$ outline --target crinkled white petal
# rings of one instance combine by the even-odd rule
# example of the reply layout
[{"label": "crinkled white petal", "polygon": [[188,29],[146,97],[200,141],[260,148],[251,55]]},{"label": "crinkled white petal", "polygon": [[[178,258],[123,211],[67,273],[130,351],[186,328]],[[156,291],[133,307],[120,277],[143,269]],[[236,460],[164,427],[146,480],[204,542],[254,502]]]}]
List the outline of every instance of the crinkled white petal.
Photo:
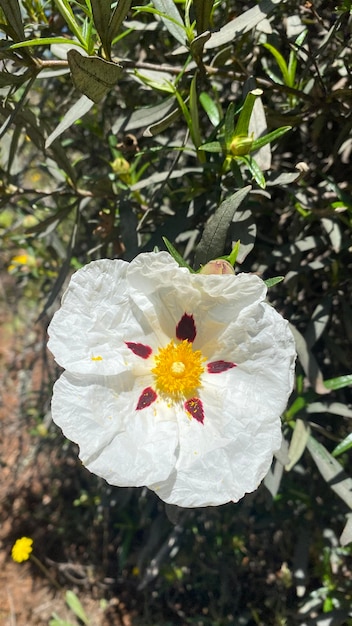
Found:
[{"label": "crinkled white petal", "polygon": [[[257,487],[269,468],[274,451],[281,447],[281,417],[292,389],[295,354],[294,340],[285,320],[265,302],[266,286],[256,275],[196,275],[179,266],[166,252],[141,254],[129,264],[122,261],[105,260],[91,263],[73,276],[61,308],[55,315],[49,329],[49,346],[58,362],[67,370],[55,387],[53,402],[53,418],[68,437],[79,444],[81,458],[88,469],[116,485],[148,485],[165,501],[186,507],[214,505],[237,500]],[[235,363],[236,367],[216,374],[204,373],[198,395],[202,402],[205,416],[203,424],[188,415],[181,402],[166,402],[160,397],[148,407],[137,411],[136,406],[143,389],[154,384],[152,372],[154,357],[141,358],[126,346],[126,341],[149,345],[154,354],[176,337],[176,326],[185,313],[193,316],[196,328],[195,349],[200,349],[208,362],[222,360]]]},{"label": "crinkled white petal", "polygon": [[72,277],[68,288],[63,298],[61,307],[55,314],[48,329],[49,338],[48,345],[58,364],[70,372],[79,374],[108,375],[118,374],[131,366],[131,351],[125,346],[125,341],[152,343],[152,349],[157,347],[156,337],[153,331],[129,297],[129,288],[126,279],[126,273],[129,263],[119,260],[99,260],[91,263],[76,272]]},{"label": "crinkled white petal", "polygon": [[258,385],[257,389],[251,387],[251,376],[245,372],[240,373],[238,367],[221,374],[208,374],[199,395],[203,405],[205,415],[203,424],[188,418],[185,413],[179,418],[179,444],[177,461],[173,471],[167,481],[148,485],[166,502],[186,507],[218,505],[237,500],[256,489],[270,467],[274,452],[280,448],[282,435],[279,409],[266,404],[269,395],[264,385]]},{"label": "crinkled white petal", "polygon": [[178,445],[178,428],[173,411],[168,410],[164,402],[157,411],[154,405],[140,411],[135,411],[141,389],[134,386],[133,378],[129,374],[113,377],[86,377],[86,380],[65,372],[55,384],[52,402],[52,415],[55,422],[62,430],[65,436],[79,445],[81,460],[88,469],[112,484],[122,486],[143,486],[154,480],[165,480],[170,474],[176,461],[175,450]]},{"label": "crinkled white petal", "polygon": [[127,271],[126,279],[131,289],[130,293],[133,300],[141,309],[144,315],[162,341],[164,336],[175,339],[175,328],[184,313],[193,314],[196,322],[197,334],[194,344],[195,349],[202,348],[206,341],[215,340],[228,325],[230,321],[244,318],[248,308],[255,306],[265,298],[266,287],[263,281],[254,275],[244,274],[236,275],[207,276],[191,273],[185,268],[180,268],[168,253],[162,252],[153,255],[149,253],[141,254],[131,262]]}]

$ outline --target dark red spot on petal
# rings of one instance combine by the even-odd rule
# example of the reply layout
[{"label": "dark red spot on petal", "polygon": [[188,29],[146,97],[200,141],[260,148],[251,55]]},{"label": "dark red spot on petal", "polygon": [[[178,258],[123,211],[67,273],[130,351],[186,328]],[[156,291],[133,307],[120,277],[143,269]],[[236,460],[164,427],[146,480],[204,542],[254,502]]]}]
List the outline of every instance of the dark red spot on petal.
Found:
[{"label": "dark red spot on petal", "polygon": [[129,342],[125,342],[128,348],[136,355],[144,359],[146,359],[150,356],[152,352],[152,348],[150,346],[139,343]]},{"label": "dark red spot on petal", "polygon": [[136,408],[136,410],[141,410],[149,406],[156,400],[157,396],[156,392],[150,387],[146,387],[142,392],[139,398]]},{"label": "dark red spot on petal", "polygon": [[186,401],[184,405],[185,408],[188,413],[195,419],[199,422],[203,424],[204,420],[204,414],[203,405],[200,399],[198,398],[190,398],[192,399]]},{"label": "dark red spot on petal", "polygon": [[234,367],[237,367],[235,363],[234,363],[221,360],[217,361],[211,362],[207,364],[207,368],[208,372],[214,374],[223,372],[228,370]]},{"label": "dark red spot on petal", "polygon": [[180,320],[176,327],[176,335],[177,339],[181,340],[186,340],[190,342],[193,342],[196,336],[196,328],[194,320],[193,315],[189,315],[185,313]]}]

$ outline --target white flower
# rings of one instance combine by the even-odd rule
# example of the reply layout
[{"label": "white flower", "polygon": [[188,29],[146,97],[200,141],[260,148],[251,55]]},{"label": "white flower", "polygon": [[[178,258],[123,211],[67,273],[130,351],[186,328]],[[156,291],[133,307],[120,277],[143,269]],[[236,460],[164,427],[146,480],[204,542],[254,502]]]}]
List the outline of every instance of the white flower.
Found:
[{"label": "white flower", "polygon": [[286,321],[265,301],[266,286],[256,275],[210,275],[192,274],[185,268],[180,268],[167,252],[140,254],[130,263],[119,260],[103,260],[92,262],[74,274],[59,310],[49,326],[49,347],[58,363],[66,370],[55,384],[52,405],[52,417],[68,438],[79,444],[81,461],[91,471],[116,486],[147,486],[166,502],[185,507],[216,505],[239,499],[256,488],[269,469],[274,451],[279,449],[281,441],[280,415],[285,408],[293,383],[295,351],[293,338]]}]

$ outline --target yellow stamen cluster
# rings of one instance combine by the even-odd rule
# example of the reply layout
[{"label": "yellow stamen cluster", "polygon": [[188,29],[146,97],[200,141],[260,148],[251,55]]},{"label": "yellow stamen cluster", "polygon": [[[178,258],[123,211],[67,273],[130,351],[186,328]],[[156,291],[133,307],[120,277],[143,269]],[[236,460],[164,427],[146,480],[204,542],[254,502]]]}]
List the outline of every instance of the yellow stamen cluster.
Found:
[{"label": "yellow stamen cluster", "polygon": [[203,364],[206,359],[202,355],[201,351],[193,351],[192,344],[186,340],[176,345],[172,340],[165,348],[160,348],[158,353],[155,357],[155,367],[151,370],[155,377],[155,385],[160,394],[164,394],[172,398],[177,399],[193,395],[200,385],[200,377],[204,370]]}]

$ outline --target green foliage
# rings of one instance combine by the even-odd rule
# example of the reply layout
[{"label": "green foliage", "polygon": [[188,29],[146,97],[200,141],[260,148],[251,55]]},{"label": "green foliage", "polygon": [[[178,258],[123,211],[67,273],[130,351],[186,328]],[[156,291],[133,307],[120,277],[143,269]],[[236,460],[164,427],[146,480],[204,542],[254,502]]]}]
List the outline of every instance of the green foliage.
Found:
[{"label": "green foliage", "polygon": [[[283,418],[285,442],[265,483],[274,501],[264,489],[235,506],[197,512],[167,511],[175,526],[151,494],[112,489],[80,474],[81,486],[72,477],[69,504],[66,493],[51,494],[63,513],[56,530],[63,552],[74,544],[94,565],[94,575],[134,589],[149,624],[249,624],[317,623],[327,616],[333,624],[346,624],[350,618],[350,581],[346,573],[352,539],[350,490],[352,293],[351,232],[352,223],[351,118],[351,2],[302,4],[264,0],[259,3],[205,0],[156,0],[136,6],[128,0],[54,0],[0,0],[0,85],[1,259],[29,306],[45,319],[56,305],[71,272],[92,259],[104,257],[131,259],[140,252],[165,247],[180,264],[196,270],[214,257],[226,258],[239,270],[259,273],[269,287],[269,301],[289,319],[296,339],[298,356],[296,389]],[[75,615],[85,623],[75,604],[70,605]],[[51,625],[65,623],[55,615]],[[58,441],[48,438],[44,445],[54,445]],[[192,606],[184,599],[192,592]]]}]

